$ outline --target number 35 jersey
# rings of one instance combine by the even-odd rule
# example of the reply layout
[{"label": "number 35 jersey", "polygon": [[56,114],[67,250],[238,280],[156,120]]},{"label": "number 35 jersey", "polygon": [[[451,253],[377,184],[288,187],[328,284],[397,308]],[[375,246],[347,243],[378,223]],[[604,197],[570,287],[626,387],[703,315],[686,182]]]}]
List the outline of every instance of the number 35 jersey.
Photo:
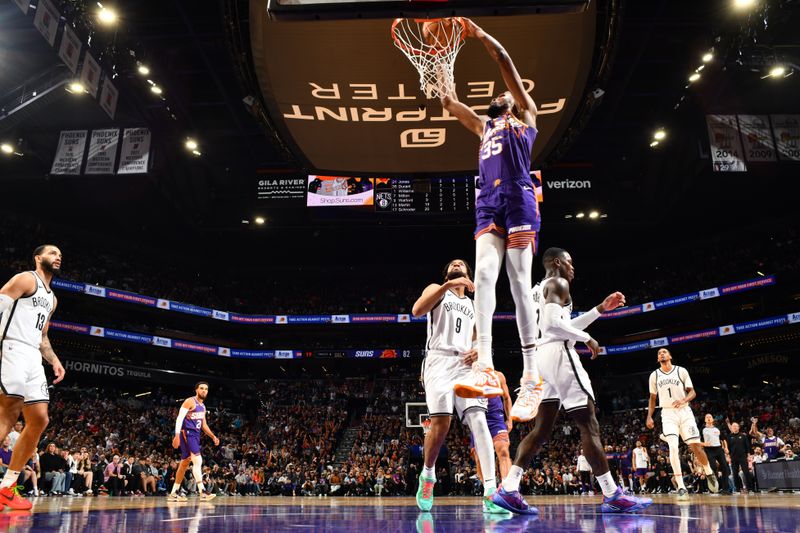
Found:
[{"label": "number 35 jersey", "polygon": [[459,297],[452,291],[448,290],[443,297],[427,315],[427,336],[426,351],[444,351],[462,353],[470,350],[472,346],[473,332],[475,321],[475,313],[473,301],[468,296]]},{"label": "number 35 jersey", "polygon": [[537,135],[537,130],[518,120],[510,112],[496,118],[488,120],[485,124],[479,152],[479,172],[481,180],[480,188],[489,187],[497,180],[504,181],[528,177],[531,167],[531,158],[532,148]]},{"label": "number 35 jersey", "polygon": [[52,291],[47,288],[45,284],[35,272],[29,272],[36,280],[36,289],[33,294],[19,298],[14,303],[11,308],[4,312],[0,321],[0,348],[4,340],[15,341],[29,346],[37,350],[39,349],[42,341],[42,333],[45,325],[53,309],[55,297]]}]

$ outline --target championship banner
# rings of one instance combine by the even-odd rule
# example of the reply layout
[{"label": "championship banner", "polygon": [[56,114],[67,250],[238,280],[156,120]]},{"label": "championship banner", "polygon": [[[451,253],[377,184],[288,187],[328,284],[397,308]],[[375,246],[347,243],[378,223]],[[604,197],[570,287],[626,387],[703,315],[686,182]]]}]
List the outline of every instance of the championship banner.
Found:
[{"label": "championship banner", "polygon": [[774,136],[777,147],[778,154],[782,160],[800,161],[800,115],[771,115]]},{"label": "championship banner", "polygon": [[85,174],[114,174],[114,166],[116,161],[116,157],[119,135],[119,129],[93,130],[89,146]]},{"label": "championship banner", "polygon": [[713,170],[719,172],[743,172],[747,170],[743,157],[743,150],[739,134],[736,115],[707,115],[707,122],[713,166]]},{"label": "championship banner", "polygon": [[147,173],[149,160],[149,152],[151,140],[151,134],[149,129],[145,128],[131,128],[124,130],[119,169],[117,174],[128,174]]},{"label": "championship banner", "polygon": [[21,10],[23,14],[27,14],[29,7],[29,0],[14,0],[16,4]]},{"label": "championship banner", "polygon": [[97,97],[101,69],[89,51],[85,55],[83,66],[81,73],[80,80],[89,93],[94,97]]},{"label": "championship banner", "polygon": [[69,25],[65,25],[63,34],[59,49],[58,55],[67,66],[74,75],[77,70],[80,54],[82,47],[82,42],[74,31]]},{"label": "championship banner", "polygon": [[101,94],[100,104],[112,120],[114,119],[118,100],[118,91],[111,81],[109,77],[106,77]]},{"label": "championship banner", "polygon": [[52,47],[54,44],[60,17],[59,11],[51,4],[49,0],[40,0],[37,6],[36,13],[34,20],[34,25],[40,32]]},{"label": "championship banner", "polygon": [[747,160],[751,162],[770,162],[776,160],[776,156],[775,147],[770,126],[769,116],[764,115],[738,115],[739,126],[744,147],[744,153]]},{"label": "championship banner", "polygon": [[51,174],[64,175],[79,175],[81,171],[82,162],[86,144],[87,130],[73,130],[69,131],[62,131],[59,139],[59,143],[51,170]]}]

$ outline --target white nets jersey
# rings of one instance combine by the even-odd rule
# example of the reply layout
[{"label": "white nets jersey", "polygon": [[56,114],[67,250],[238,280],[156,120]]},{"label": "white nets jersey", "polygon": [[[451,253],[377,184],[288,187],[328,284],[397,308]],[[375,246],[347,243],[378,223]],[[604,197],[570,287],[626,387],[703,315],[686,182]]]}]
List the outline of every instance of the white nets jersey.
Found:
[{"label": "white nets jersey", "polygon": [[448,290],[440,301],[427,315],[427,326],[428,332],[426,346],[426,351],[448,351],[462,353],[470,350],[472,346],[473,332],[475,321],[475,314],[473,301],[467,296],[460,298],[453,292]]},{"label": "white nets jersey", "polygon": [[694,388],[688,372],[684,367],[674,366],[670,373],[665,373],[659,368],[651,373],[649,381],[649,388],[650,394],[658,394],[659,405],[663,409],[673,409],[672,405],[675,400],[681,400],[686,398],[686,388]]},{"label": "white nets jersey", "polygon": [[[537,283],[532,289],[532,296],[535,306],[536,319],[535,332],[536,346],[554,342],[563,342],[565,339],[555,337],[552,334],[548,335],[547,326],[544,322],[544,314],[545,300],[543,292],[543,284],[547,281],[546,279]],[[566,306],[562,306],[562,318],[569,323],[573,308],[572,301]],[[570,347],[574,347],[574,342],[570,341]]]},{"label": "white nets jersey", "polygon": [[42,340],[42,331],[54,307],[54,296],[35,272],[29,272],[36,280],[36,290],[32,295],[22,297],[16,300],[10,309],[5,312],[0,320],[0,346],[4,340],[20,342],[30,346],[38,350]]}]

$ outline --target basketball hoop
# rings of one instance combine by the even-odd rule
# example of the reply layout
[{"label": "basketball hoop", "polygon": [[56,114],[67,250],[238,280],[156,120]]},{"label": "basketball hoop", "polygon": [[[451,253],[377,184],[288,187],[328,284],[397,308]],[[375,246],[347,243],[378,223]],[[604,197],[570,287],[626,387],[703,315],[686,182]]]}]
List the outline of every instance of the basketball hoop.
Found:
[{"label": "basketball hoop", "polygon": [[455,18],[419,19],[398,18],[394,20],[391,29],[394,45],[403,52],[419,73],[420,81],[420,90],[429,98],[437,98],[447,96],[454,88],[454,66],[457,55],[464,43],[466,24],[460,16]]}]

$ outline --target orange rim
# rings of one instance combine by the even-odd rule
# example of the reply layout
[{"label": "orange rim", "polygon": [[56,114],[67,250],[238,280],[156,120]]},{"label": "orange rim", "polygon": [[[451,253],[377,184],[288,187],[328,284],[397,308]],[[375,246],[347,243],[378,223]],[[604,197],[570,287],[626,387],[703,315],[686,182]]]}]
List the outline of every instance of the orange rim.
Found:
[{"label": "orange rim", "polygon": [[[397,26],[405,19],[401,18],[394,19],[391,28],[392,39],[399,48],[408,53],[415,55],[427,55],[436,56],[450,50],[465,39],[466,24],[461,17],[452,17],[457,23],[461,25],[462,30],[457,41],[445,50],[425,50],[409,46],[398,37],[397,30]],[[414,18],[413,21],[417,23],[432,22],[445,20],[447,18],[421,19]]]}]

